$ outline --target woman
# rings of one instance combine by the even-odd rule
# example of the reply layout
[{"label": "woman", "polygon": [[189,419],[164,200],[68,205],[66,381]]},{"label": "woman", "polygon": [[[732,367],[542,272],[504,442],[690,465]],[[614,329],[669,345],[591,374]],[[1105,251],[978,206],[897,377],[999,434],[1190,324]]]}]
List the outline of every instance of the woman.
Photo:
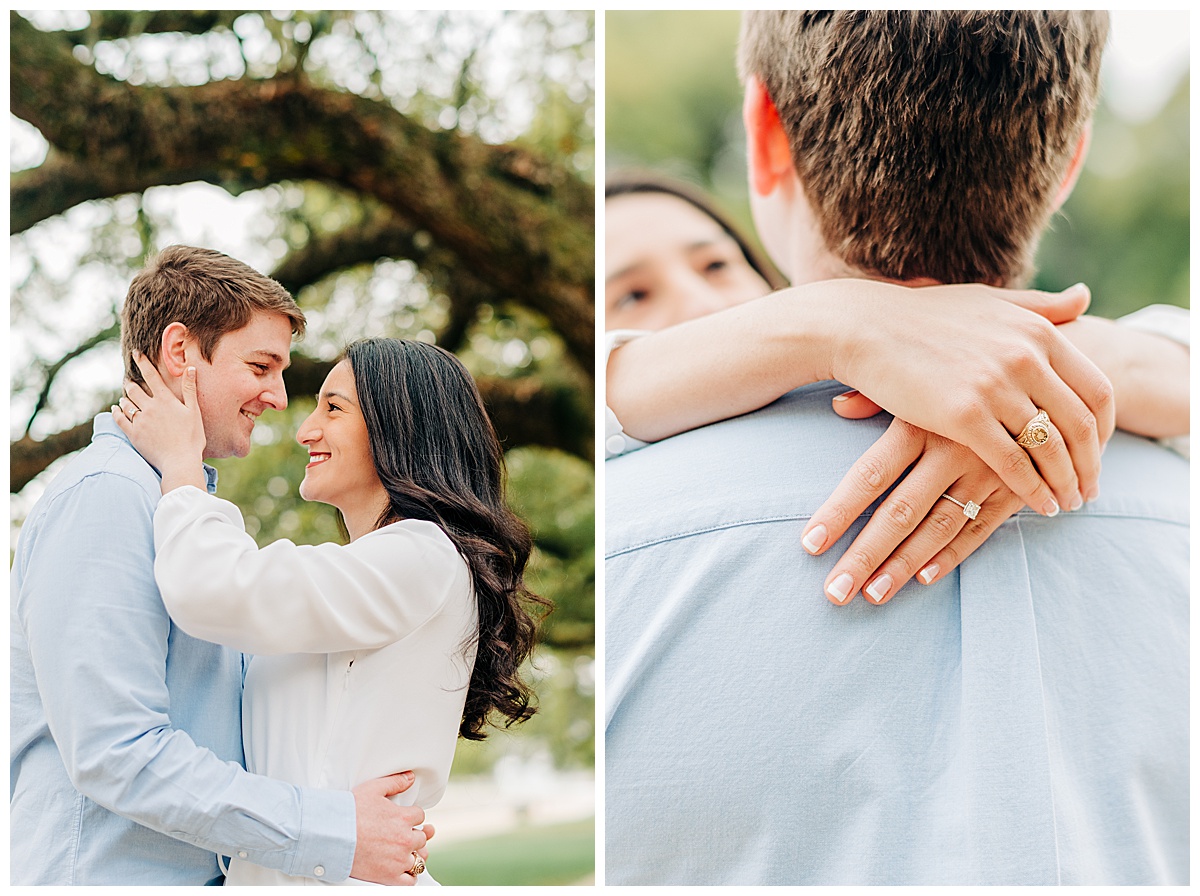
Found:
[{"label": "woman", "polygon": [[[913,291],[895,284],[853,279],[818,282],[765,295],[782,281],[722,214],[695,189],[655,175],[617,174],[606,185],[606,326],[608,333],[606,456],[610,458],[654,440],[756,409],[811,381],[835,378],[859,387],[904,419],[972,447],[916,444],[910,431],[896,424],[864,459],[887,471],[881,483],[867,490],[855,482],[853,472],[805,527],[801,544],[813,555],[825,552],[874,499],[903,477],[895,493],[922,512],[900,531],[874,519],[829,574],[825,594],[834,604],[846,604],[860,588],[871,603],[886,603],[914,574],[926,585],[947,575],[1007,518],[1027,503],[1046,515],[1079,508],[1097,486],[1099,453],[1064,434],[1056,455],[1042,448],[1030,453],[1047,485],[1017,493],[985,463],[987,444],[966,438],[960,421],[943,412],[955,406],[950,387],[966,374],[958,346],[972,344],[975,359],[1001,356],[1015,347],[1038,361],[1032,387],[1014,377],[1010,391],[1023,397],[1041,389],[1052,420],[1070,420],[1094,376],[1089,357],[1111,381],[1116,407],[1108,425],[1153,438],[1188,433],[1188,352],[1171,342],[1130,329],[1142,327],[1187,344],[1187,312],[1158,306],[1132,316],[1127,328],[1095,317],[1077,317],[1088,302],[1087,287],[1077,286],[1059,296],[975,285],[923,287],[921,307],[901,294]],[[1062,323],[1058,330],[1077,350],[1074,355],[1040,358],[1020,334],[1031,316],[1008,303],[1024,305]],[[971,495],[972,509],[986,524],[969,527],[966,514],[949,526],[932,523],[932,509]],[[834,399],[835,411],[845,417],[870,416],[880,407],[857,390]],[[834,370],[838,342],[871,341],[871,351],[852,351],[853,361]],[[996,426],[996,444],[1011,446],[1012,435]],[[905,469],[920,456],[923,467],[906,477]],[[961,328],[959,339],[945,334],[947,324]]]},{"label": "woman", "polygon": [[[151,364],[137,358],[153,396],[131,383],[113,416],[146,459],[161,471],[163,496],[155,515],[156,579],[171,617],[187,632],[255,655],[247,671],[243,711],[247,769],[303,786],[348,789],[371,778],[412,769],[416,781],[402,798],[428,809],[445,790],[457,736],[480,740],[493,713],[511,724],[531,717],[530,690],[518,671],[534,645],[535,621],[526,607],[541,601],[528,592],[521,577],[531,549],[530,533],[503,503],[503,456],[471,377],[452,354],[411,340],[372,339],[352,344],[323,384],[317,406],[296,435],[311,457],[299,490],[303,498],[336,506],[350,538],[348,545],[299,546],[280,540],[260,550],[245,532],[236,506],[204,492],[202,475],[203,425],[196,401],[194,368],[184,378],[182,403],[174,398]],[[234,859],[227,878],[230,884],[297,883],[301,880]]]}]

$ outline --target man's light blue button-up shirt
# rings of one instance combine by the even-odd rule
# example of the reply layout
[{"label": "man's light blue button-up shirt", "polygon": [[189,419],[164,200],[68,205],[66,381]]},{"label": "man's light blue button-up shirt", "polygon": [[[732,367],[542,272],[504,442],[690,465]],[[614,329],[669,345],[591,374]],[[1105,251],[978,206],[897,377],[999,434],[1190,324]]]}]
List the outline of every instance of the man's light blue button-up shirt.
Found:
[{"label": "man's light blue button-up shirt", "polygon": [[1189,880],[1188,623],[1188,463],[1155,443],[1118,433],[1106,448],[1099,500],[1051,520],[1023,510],[958,569],[931,587],[912,584],[881,608],[857,599],[841,608],[824,599],[822,583],[866,518],[822,557],[810,557],[799,543],[805,523],[889,420],[843,421],[829,409],[839,384],[820,384],[794,393],[757,413],[684,434],[606,463],[606,882],[610,884],[1183,884]]},{"label": "man's light blue button-up shirt", "polygon": [[[192,638],[170,623],[153,576],[153,513],[160,495],[160,480],[106,413],[96,417],[92,443],[52,481],[22,528],[11,573],[11,875],[13,884],[201,884],[222,882],[216,854],[235,855],[290,874],[338,880],[348,877],[356,843],[352,794],[301,788],[244,772],[240,720],[243,656],[222,647]],[[215,471],[208,470],[210,491],[215,487]]]}]

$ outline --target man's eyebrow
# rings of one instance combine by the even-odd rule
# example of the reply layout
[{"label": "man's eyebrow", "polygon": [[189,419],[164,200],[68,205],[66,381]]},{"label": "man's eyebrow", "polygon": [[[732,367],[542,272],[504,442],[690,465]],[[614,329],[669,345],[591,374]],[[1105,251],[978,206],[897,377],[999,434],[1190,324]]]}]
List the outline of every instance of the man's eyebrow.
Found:
[{"label": "man's eyebrow", "polygon": [[257,349],[249,352],[247,357],[252,356],[264,357],[275,363],[280,365],[284,369],[290,366],[290,356],[285,358],[274,352],[264,349]]}]

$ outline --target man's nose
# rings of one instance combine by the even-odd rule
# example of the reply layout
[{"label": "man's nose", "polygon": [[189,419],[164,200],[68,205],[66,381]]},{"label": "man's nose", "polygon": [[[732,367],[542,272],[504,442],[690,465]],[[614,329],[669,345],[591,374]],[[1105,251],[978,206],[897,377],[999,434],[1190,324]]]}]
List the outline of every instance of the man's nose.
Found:
[{"label": "man's nose", "polygon": [[277,410],[282,410],[286,409],[288,402],[287,396],[282,374],[279,374],[260,395],[260,399],[266,404]]}]

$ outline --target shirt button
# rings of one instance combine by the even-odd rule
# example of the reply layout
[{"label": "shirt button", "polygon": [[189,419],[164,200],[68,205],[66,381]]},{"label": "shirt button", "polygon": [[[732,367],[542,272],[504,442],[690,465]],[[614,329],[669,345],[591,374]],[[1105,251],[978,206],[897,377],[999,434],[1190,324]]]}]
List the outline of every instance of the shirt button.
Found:
[{"label": "shirt button", "polygon": [[243,859],[243,860],[248,858],[248,853],[241,849],[238,853],[238,858]]},{"label": "shirt button", "polygon": [[614,435],[607,438],[605,443],[606,451],[611,454],[618,454],[624,450],[626,445],[625,438],[620,435]]},{"label": "shirt button", "polygon": [[325,868],[321,865],[317,865],[313,870],[314,876],[318,877],[322,877],[325,873]]}]

